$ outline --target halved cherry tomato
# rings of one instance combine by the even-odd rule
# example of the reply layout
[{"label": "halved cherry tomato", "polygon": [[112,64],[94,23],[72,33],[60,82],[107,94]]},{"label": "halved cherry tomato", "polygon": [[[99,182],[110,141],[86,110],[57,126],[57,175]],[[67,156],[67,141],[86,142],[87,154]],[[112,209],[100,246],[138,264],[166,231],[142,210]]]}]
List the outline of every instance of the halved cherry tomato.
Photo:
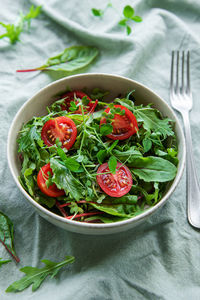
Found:
[{"label": "halved cherry tomato", "polygon": [[37,177],[37,182],[38,186],[43,193],[50,197],[58,197],[64,195],[66,195],[65,194],[64,190],[59,190],[55,184],[54,182],[52,186],[47,187],[46,182],[48,180],[49,176],[48,172],[50,172],[52,176],[53,175],[52,170],[50,167],[50,163],[44,165],[40,170]]},{"label": "halved cherry tomato", "polygon": [[[107,194],[112,197],[120,197],[128,193],[130,190],[133,184],[132,177],[130,170],[124,165],[118,162],[117,164],[116,173],[114,174],[110,173],[99,175],[97,175],[97,182],[103,191]],[[98,168],[97,173],[101,173],[110,172],[108,165],[108,163],[104,163]]]},{"label": "halved cherry tomato", "polygon": [[[128,138],[134,134],[138,131],[138,127],[136,118],[135,117],[131,111],[125,107],[121,105],[114,105],[115,108],[121,108],[121,110],[125,110],[125,115],[115,114],[113,121],[112,120],[113,132],[110,134],[106,136],[109,138],[115,140],[123,140]],[[102,118],[100,122],[100,126],[105,123],[106,123],[106,117]],[[104,111],[107,113],[111,112],[109,107]]]},{"label": "halved cherry tomato", "polygon": [[52,119],[51,119],[45,123],[43,127],[41,132],[41,136],[44,142],[47,146],[51,146],[56,143],[56,138],[58,138],[62,143],[62,147],[63,147],[69,150],[75,142],[77,134],[77,129],[75,124],[71,119],[67,117],[62,116]]},{"label": "halved cherry tomato", "polygon": [[[74,91],[65,93],[66,94],[62,95],[62,98],[65,98],[65,105],[63,105],[61,106],[62,110],[66,110],[69,111],[70,103],[72,100],[73,102],[74,100],[77,105],[78,103],[79,102],[74,99],[77,98],[81,99],[86,96],[89,101],[88,105],[84,106],[84,112],[86,113],[90,111],[93,105],[91,102],[92,101],[89,97],[88,95],[81,91],[77,90]],[[81,107],[79,107],[74,113],[78,114],[82,114]]]}]

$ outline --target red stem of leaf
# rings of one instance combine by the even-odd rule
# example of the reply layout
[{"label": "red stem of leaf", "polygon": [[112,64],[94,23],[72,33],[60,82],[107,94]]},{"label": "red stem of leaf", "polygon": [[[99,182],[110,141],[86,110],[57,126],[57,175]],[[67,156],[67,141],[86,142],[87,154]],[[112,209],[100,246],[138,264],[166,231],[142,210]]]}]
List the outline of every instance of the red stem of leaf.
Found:
[{"label": "red stem of leaf", "polygon": [[1,239],[0,241],[3,245],[5,248],[9,253],[15,260],[18,264],[20,261],[19,257],[13,254],[11,251]]},{"label": "red stem of leaf", "polygon": [[96,99],[95,103],[94,103],[89,112],[89,113],[93,113],[98,103],[98,100]]},{"label": "red stem of leaf", "polygon": [[[89,203],[95,203],[95,202],[83,200],[75,202],[78,204]],[[61,209],[63,207],[64,207],[68,206],[72,203],[70,202],[62,204],[60,204]]]},{"label": "red stem of leaf", "polygon": [[78,214],[74,216],[75,215],[69,216],[68,215],[67,219],[71,219],[74,218],[72,219],[79,218],[85,216],[89,216],[102,214],[105,212],[101,211],[97,211],[99,212],[92,212],[86,213]]},{"label": "red stem of leaf", "polygon": [[16,70],[16,72],[27,72],[40,71],[40,69],[36,68],[32,69],[28,69],[20,70]]},{"label": "red stem of leaf", "polygon": [[59,210],[64,217],[67,218],[68,216],[66,212],[62,206],[58,201],[56,201],[56,205]]}]

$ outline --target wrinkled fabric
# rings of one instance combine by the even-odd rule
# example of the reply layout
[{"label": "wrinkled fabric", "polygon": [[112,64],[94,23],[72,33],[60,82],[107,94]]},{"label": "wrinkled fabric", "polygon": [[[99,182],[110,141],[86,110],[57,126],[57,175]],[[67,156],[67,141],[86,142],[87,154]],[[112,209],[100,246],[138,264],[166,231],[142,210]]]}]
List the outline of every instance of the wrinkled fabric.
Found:
[{"label": "wrinkled fabric", "polygon": [[[95,45],[100,51],[100,56],[87,70],[87,72],[119,74],[138,81],[152,89],[169,103],[169,87],[171,50],[191,50],[191,77],[194,106],[190,114],[194,155],[198,174],[200,178],[200,146],[200,128],[199,124],[200,108],[199,92],[200,78],[200,2],[196,0],[164,0],[112,1],[114,7],[106,10],[104,16],[99,18],[92,15],[91,8],[104,8],[108,2],[104,0],[84,1],[77,0],[71,1],[54,0],[14,1],[1,1],[0,20],[6,23],[13,23],[21,11],[27,12],[31,4],[43,5],[43,12],[37,19],[32,21],[30,32],[23,32],[20,37],[21,41],[11,46],[6,39],[0,41],[0,122],[1,152],[0,171],[1,175],[0,210],[9,216],[14,223],[16,251],[21,260],[19,264],[11,263],[4,265],[0,268],[0,299],[16,299],[25,300],[30,299],[83,300],[109,300],[146,299],[151,300],[200,299],[200,287],[199,283],[200,269],[200,233],[188,224],[186,214],[186,178],[184,174],[176,190],[164,206],[137,228],[119,234],[104,236],[88,236],[68,232],[54,226],[39,216],[18,189],[9,171],[6,154],[6,147],[8,131],[14,116],[24,102],[49,83],[63,76],[63,74],[55,74],[51,77],[46,73],[16,73],[17,69],[37,67],[45,63],[48,57],[55,55],[71,45]],[[32,292],[31,287],[18,294],[9,294],[4,292],[8,285],[24,276],[19,270],[23,266],[42,266],[41,259],[49,259],[53,261],[61,261],[66,255],[73,255],[76,259],[75,263],[65,267],[54,279],[47,278],[36,292]],[[125,28],[118,26],[123,8],[128,3],[135,8],[136,15],[142,16],[144,22],[131,24],[133,34],[126,36]],[[0,257],[7,259],[9,255],[1,244],[0,247]]]}]

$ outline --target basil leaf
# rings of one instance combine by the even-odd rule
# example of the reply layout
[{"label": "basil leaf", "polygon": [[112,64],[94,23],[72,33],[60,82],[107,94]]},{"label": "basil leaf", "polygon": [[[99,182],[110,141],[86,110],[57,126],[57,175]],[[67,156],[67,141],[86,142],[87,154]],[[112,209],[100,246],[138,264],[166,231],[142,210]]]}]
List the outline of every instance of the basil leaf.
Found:
[{"label": "basil leaf", "polygon": [[108,166],[112,174],[115,174],[116,172],[117,162],[117,158],[116,160],[115,156],[111,156],[109,159],[108,164]]}]

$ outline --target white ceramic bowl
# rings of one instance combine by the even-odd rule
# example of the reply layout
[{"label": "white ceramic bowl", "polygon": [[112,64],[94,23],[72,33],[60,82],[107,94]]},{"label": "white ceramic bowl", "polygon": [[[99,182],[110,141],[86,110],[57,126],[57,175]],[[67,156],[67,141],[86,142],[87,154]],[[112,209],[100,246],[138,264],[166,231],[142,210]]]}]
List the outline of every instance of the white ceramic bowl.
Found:
[{"label": "white ceramic bowl", "polygon": [[[9,132],[7,150],[8,161],[11,172],[18,187],[28,201],[37,211],[40,215],[50,222],[64,229],[75,232],[85,234],[109,234],[123,231],[132,228],[148,218],[153,213],[163,205],[171,195],[176,187],[182,175],[185,162],[185,142],[183,132],[179,122],[175,114],[168,104],[150,89],[135,81],[120,76],[105,74],[82,74],[80,75],[70,76],[52,83],[42,89],[34,96],[25,103],[18,112],[13,121]],[[104,224],[83,223],[66,219],[62,216],[56,215],[33,200],[29,194],[25,191],[18,181],[18,177],[20,173],[20,162],[18,161],[17,148],[17,139],[18,133],[22,126],[22,124],[27,122],[34,116],[39,116],[46,113],[46,106],[53,102],[56,94],[66,90],[68,85],[71,89],[82,89],[86,87],[92,89],[98,87],[110,91],[108,99],[112,99],[120,94],[125,94],[134,89],[137,103],[141,103],[146,104],[151,103],[166,116],[175,121],[175,131],[178,143],[178,154],[179,162],[177,174],[173,182],[169,187],[161,201],[154,206],[143,213],[137,216],[127,220],[114,223]]]}]

